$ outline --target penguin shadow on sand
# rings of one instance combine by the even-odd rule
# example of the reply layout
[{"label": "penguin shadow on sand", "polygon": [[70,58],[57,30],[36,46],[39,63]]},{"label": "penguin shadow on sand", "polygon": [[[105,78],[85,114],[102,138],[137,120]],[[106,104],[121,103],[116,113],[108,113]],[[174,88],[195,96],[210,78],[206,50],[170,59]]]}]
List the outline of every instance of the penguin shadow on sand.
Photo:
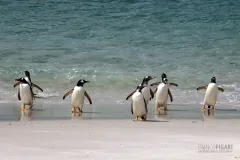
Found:
[{"label": "penguin shadow on sand", "polygon": [[168,114],[169,110],[160,109],[156,112],[154,109],[155,113],[154,117],[156,120],[167,119],[168,119]]},{"label": "penguin shadow on sand", "polygon": [[71,112],[72,121],[74,119],[78,120],[87,119],[94,119],[94,118],[96,115],[96,113],[101,113],[99,112],[95,112],[95,108],[92,104],[91,106],[87,106],[87,107],[91,107],[92,111],[86,111],[82,110],[84,111]]},{"label": "penguin shadow on sand", "polygon": [[19,118],[20,121],[29,121],[33,120],[34,115],[35,113],[35,116],[41,117],[43,116],[45,111],[47,111],[43,108],[43,104],[35,104],[34,102],[34,107],[31,109],[30,110],[28,106],[27,105],[25,109],[20,108],[22,109],[20,109],[20,114],[21,114]]},{"label": "penguin shadow on sand", "polygon": [[24,109],[26,110],[21,110],[21,114],[19,120],[22,121],[32,121],[33,119],[33,114],[32,110],[26,109],[28,110]]},{"label": "penguin shadow on sand", "polygon": [[203,120],[214,120],[215,118],[215,110],[213,109],[207,109],[203,111],[202,112]]},{"label": "penguin shadow on sand", "polygon": [[76,113],[72,112],[72,120],[82,120],[83,118],[83,113],[81,112],[74,112]]}]

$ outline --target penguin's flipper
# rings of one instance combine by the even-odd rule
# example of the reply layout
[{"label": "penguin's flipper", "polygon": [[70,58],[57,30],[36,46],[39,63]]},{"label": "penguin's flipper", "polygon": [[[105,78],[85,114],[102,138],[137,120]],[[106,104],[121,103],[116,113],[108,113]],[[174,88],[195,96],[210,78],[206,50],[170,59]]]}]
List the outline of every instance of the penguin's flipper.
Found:
[{"label": "penguin's flipper", "polygon": [[18,99],[21,100],[20,93],[20,87],[18,90]]},{"label": "penguin's flipper", "polygon": [[145,106],[145,110],[147,114],[148,112],[148,110],[146,101],[144,97],[143,98]]},{"label": "penguin's flipper", "polygon": [[43,92],[43,89],[41,88],[37,85],[33,83],[32,82],[32,86],[37,88]]},{"label": "penguin's flipper", "polygon": [[206,84],[205,86],[201,86],[196,89],[198,90],[203,89],[207,89],[208,84],[207,86]]},{"label": "penguin's flipper", "polygon": [[15,83],[13,87],[14,87],[14,88],[20,84],[20,81],[16,82],[18,83]]},{"label": "penguin's flipper", "polygon": [[178,84],[174,83],[169,83],[171,87],[172,86],[176,86],[177,88]]},{"label": "penguin's flipper", "polygon": [[223,93],[224,91],[224,89],[220,87],[218,87],[218,90],[222,91]]},{"label": "penguin's flipper", "polygon": [[33,99],[35,99],[34,95],[35,95],[33,92],[32,87],[30,87],[31,94]]},{"label": "penguin's flipper", "polygon": [[134,94],[136,90],[132,92],[127,96],[126,100],[127,100]]},{"label": "penguin's flipper", "polygon": [[151,89],[150,87],[151,100],[152,99],[154,98],[154,93]]},{"label": "penguin's flipper", "polygon": [[71,94],[73,91],[73,89],[69,90],[68,93],[67,91],[63,97],[64,100],[69,94]]},{"label": "penguin's flipper", "polygon": [[170,90],[168,88],[168,92],[170,99],[171,103],[173,100],[173,98]]},{"label": "penguin's flipper", "polygon": [[88,100],[91,105],[92,103],[92,101],[90,97],[86,91],[84,92],[86,93],[84,93]]},{"label": "penguin's flipper", "polygon": [[153,93],[155,94],[157,91],[157,87]]},{"label": "penguin's flipper", "polygon": [[131,103],[131,112],[133,115],[133,103]]},{"label": "penguin's flipper", "polygon": [[154,82],[156,83],[152,83],[150,86],[158,85],[162,82]]}]

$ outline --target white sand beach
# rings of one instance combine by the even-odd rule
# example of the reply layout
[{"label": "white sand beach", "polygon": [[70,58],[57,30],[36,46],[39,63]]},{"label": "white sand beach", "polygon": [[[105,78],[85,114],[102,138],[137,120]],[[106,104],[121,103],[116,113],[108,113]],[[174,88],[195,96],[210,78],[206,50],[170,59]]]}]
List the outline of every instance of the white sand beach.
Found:
[{"label": "white sand beach", "polygon": [[[5,121],[0,122],[0,160],[39,160],[56,159],[60,160],[71,159],[87,159],[91,160],[100,159],[142,159],[157,160],[162,159],[167,160],[171,160],[175,159],[180,160],[192,159],[199,160],[214,159],[223,160],[240,159],[240,138],[239,134],[240,130],[240,120],[210,120],[206,121],[198,120],[164,120],[158,121],[154,120],[150,120],[146,122],[135,122],[131,120],[81,120],[76,117],[70,120],[61,120],[21,121],[15,121],[11,122]],[[208,145],[215,144],[228,144],[233,146],[230,152],[224,153],[222,149],[220,153],[215,152],[209,153],[200,153],[198,147],[202,144]]]},{"label": "white sand beach", "polygon": [[[84,112],[81,117],[71,115],[71,106],[64,104],[36,104],[33,111],[20,112],[20,107],[18,103],[0,104],[0,160],[37,160],[56,159],[60,160],[71,159],[88,159],[92,160],[99,159],[142,159],[157,160],[162,159],[166,160],[181,159],[210,160],[215,159],[222,160],[240,159],[240,138],[239,134],[240,130],[240,112],[238,106],[234,106],[218,105],[215,112],[206,111],[204,115],[201,111],[200,105],[170,105],[170,110],[166,114],[154,115],[153,110],[153,104],[149,105],[148,121],[144,122],[133,122],[133,116],[130,112],[130,108],[129,104],[115,105],[110,104],[90,106],[85,105]],[[230,151],[218,147],[222,145],[231,147]],[[211,151],[208,147],[213,147],[216,145]]]}]

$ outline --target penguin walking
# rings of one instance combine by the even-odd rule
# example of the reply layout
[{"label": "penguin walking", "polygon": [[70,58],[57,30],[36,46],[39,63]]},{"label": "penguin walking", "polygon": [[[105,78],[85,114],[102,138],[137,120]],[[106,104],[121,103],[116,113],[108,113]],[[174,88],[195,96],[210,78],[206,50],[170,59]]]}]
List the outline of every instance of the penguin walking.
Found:
[{"label": "penguin walking", "polygon": [[25,78],[18,78],[20,79],[16,79],[16,81],[20,82],[19,87],[19,94],[21,98],[22,105],[21,110],[23,111],[25,110],[25,106],[28,105],[30,106],[29,109],[32,109],[33,105],[33,95],[34,97],[33,92],[31,86]]},{"label": "penguin walking", "polygon": [[[31,89],[32,87],[36,87],[37,88],[43,92],[43,89],[41,88],[37,85],[33,83],[32,83],[29,71],[24,71],[25,73],[25,77],[26,75],[25,79],[28,83],[29,84],[30,84]],[[21,100],[20,93],[20,87],[18,90],[18,99]],[[18,82],[15,83],[13,87],[14,87],[14,88],[20,84],[19,80]],[[39,98],[41,97],[36,97],[36,93],[35,95],[33,92],[34,98]]]},{"label": "penguin walking", "polygon": [[132,96],[132,100],[131,109],[132,114],[135,116],[135,119],[137,122],[139,117],[144,121],[148,120],[147,119],[147,115],[148,111],[146,102],[144,96],[142,92],[142,89],[145,87],[141,85],[139,85],[136,90]]},{"label": "penguin walking", "polygon": [[71,100],[72,108],[72,113],[76,113],[76,108],[78,108],[80,114],[81,112],[82,114],[82,111],[84,103],[84,96],[86,96],[90,104],[92,104],[92,101],[90,97],[84,88],[84,84],[90,82],[82,79],[80,79],[77,83],[77,85],[72,89],[65,93],[64,97],[63,95],[63,100],[70,94],[72,94]]},{"label": "penguin walking", "polygon": [[[149,101],[154,98],[154,94],[152,90],[148,84],[149,81],[155,78],[154,76],[148,76],[144,77],[141,84],[139,84],[143,86],[143,89],[141,91],[145,99],[147,105]],[[138,86],[136,90],[135,90],[127,96],[126,100],[128,100],[136,91],[139,87]]]},{"label": "penguin walking", "polygon": [[162,77],[162,81],[160,82],[156,82],[152,84],[151,85],[151,86],[158,85],[157,89],[154,91],[154,95],[157,91],[156,98],[156,105],[155,112],[158,112],[160,107],[164,107],[164,110],[168,110],[167,108],[168,96],[169,94],[170,100],[172,103],[173,99],[170,89],[170,86],[179,86],[175,83],[168,83],[168,81],[167,77],[165,73],[163,73],[161,77]]},{"label": "penguin walking", "polygon": [[202,108],[203,112],[205,109],[206,104],[208,107],[208,109],[210,109],[212,105],[212,109],[214,109],[217,99],[218,91],[220,91],[224,92],[224,89],[220,87],[219,88],[217,84],[216,83],[216,77],[211,77],[211,80],[209,84],[207,85],[198,87],[197,90],[204,89],[206,89],[205,97],[204,99],[204,103]]},{"label": "penguin walking", "polygon": [[[158,112],[158,109],[162,107],[164,107],[164,110],[167,110],[168,94],[172,103],[173,100],[172,95],[169,89],[168,79],[167,78],[163,78],[162,82],[160,82],[156,90],[154,91],[157,92],[156,95],[156,106],[155,111]],[[155,83],[154,84],[155,86]]]}]

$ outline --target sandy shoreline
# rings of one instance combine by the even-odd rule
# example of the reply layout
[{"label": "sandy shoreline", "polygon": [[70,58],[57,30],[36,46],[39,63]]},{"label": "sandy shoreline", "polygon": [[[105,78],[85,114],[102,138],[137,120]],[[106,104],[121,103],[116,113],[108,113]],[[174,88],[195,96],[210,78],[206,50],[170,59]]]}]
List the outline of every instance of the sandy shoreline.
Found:
[{"label": "sandy shoreline", "polygon": [[[240,120],[220,120],[212,121],[190,120],[177,120],[161,121],[139,122],[134,122],[131,120],[84,120],[74,119],[72,120],[33,121],[17,122],[0,122],[1,131],[0,134],[0,158],[4,160],[7,159],[40,159],[44,158],[49,159],[55,158],[62,159],[151,159],[214,159],[237,159],[240,155],[240,138],[239,134],[240,128]],[[233,146],[231,152],[223,153],[203,153],[199,152],[198,147],[201,144],[209,145],[214,144],[229,144]]]},{"label": "sandy shoreline", "polygon": [[[232,105],[217,105],[215,112],[207,110],[203,113],[201,111],[201,105],[197,104],[183,105],[173,104],[169,106],[170,111],[166,112],[161,111],[159,115],[155,115],[154,110],[154,103],[150,103],[148,107],[149,112],[148,113],[148,119],[160,120],[165,119],[196,119],[200,120],[217,119],[240,119],[240,107]],[[20,103],[0,103],[0,121],[8,121],[31,120],[68,120],[72,119],[71,107],[68,103],[60,104],[46,104],[38,102],[34,107],[32,111],[26,110],[26,112],[20,112]],[[131,114],[130,107],[130,102],[123,104],[96,104],[91,106],[88,104],[84,105],[83,111],[84,111],[81,117],[77,117],[80,119],[90,120],[91,119],[110,119],[108,120],[117,119],[126,119],[130,120],[133,119],[133,115]],[[78,114],[75,115],[78,116]]]}]

